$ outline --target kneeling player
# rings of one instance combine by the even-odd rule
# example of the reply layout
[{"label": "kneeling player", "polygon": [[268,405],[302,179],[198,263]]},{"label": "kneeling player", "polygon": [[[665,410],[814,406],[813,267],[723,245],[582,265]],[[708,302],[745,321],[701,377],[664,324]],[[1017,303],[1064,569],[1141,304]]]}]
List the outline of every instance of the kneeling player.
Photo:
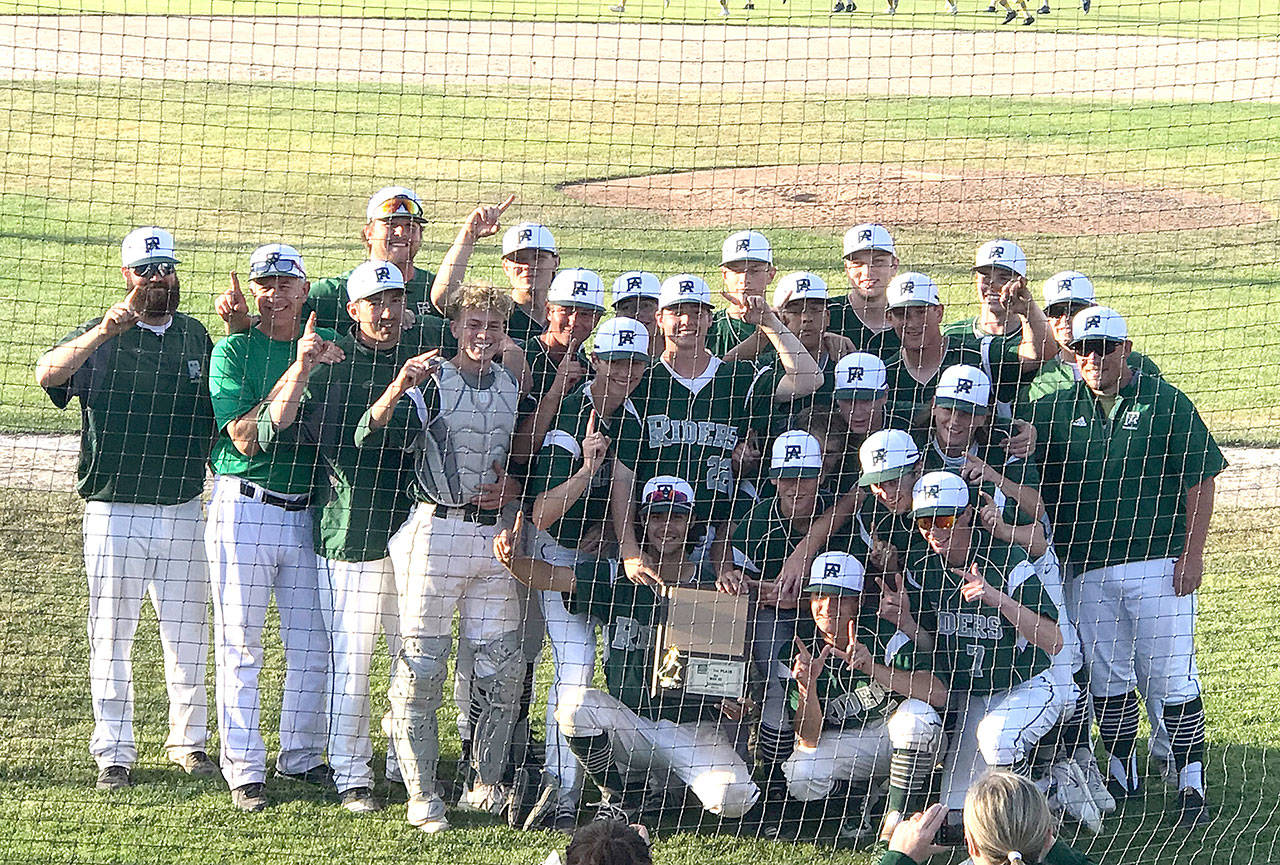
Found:
[{"label": "kneeling player", "polygon": [[[494,541],[495,556],[521,581],[532,589],[565,592],[571,613],[586,613],[603,622],[607,650],[604,660],[608,692],[593,688],[562,689],[555,719],[589,778],[601,789],[600,818],[636,822],[640,814],[646,778],[650,773],[674,775],[692,790],[709,813],[732,818],[743,816],[761,795],[729,735],[742,711],[741,703],[689,695],[651,697],[649,683],[653,660],[652,639],[663,601],[655,588],[626,580],[620,561],[604,560],[580,563],[573,568],[556,566],[517,553],[515,538],[521,538],[522,518],[518,515],[515,532],[503,532]],[[713,587],[714,576],[688,560],[694,491],[684,479],[660,475],[646,482],[639,507],[644,527],[644,548],[655,564],[654,573],[661,586]]]},{"label": "kneeling player", "polygon": [[937,710],[945,706],[949,695],[943,683],[924,666],[929,654],[918,652],[911,639],[878,615],[876,603],[863,604],[865,575],[863,564],[845,552],[826,552],[815,558],[807,588],[813,620],[805,623],[809,637],[797,637],[790,700],[795,719],[796,747],[783,767],[789,795],[804,802],[828,797],[838,781],[861,782],[890,776],[889,810],[902,813],[921,804],[907,798],[923,790],[942,744],[942,722]]}]

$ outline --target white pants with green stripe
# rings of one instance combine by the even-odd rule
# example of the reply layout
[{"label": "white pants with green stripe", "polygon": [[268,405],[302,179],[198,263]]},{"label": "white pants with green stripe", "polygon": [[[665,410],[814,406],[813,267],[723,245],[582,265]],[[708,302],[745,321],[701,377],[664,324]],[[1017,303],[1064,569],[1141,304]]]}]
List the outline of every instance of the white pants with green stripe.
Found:
[{"label": "white pants with green stripe", "polygon": [[208,580],[201,540],[205,528],[200,500],[174,505],[87,502],[83,522],[84,555],[88,586],[88,634],[90,646],[90,689],[95,723],[89,749],[99,767],[134,765],[137,753],[133,731],[134,685],[131,657],[143,599],[149,596],[156,615],[164,661],[164,677],[169,703],[169,730],[164,747],[169,758],[175,761],[193,752],[207,749],[207,699],[205,678],[208,643]]}]

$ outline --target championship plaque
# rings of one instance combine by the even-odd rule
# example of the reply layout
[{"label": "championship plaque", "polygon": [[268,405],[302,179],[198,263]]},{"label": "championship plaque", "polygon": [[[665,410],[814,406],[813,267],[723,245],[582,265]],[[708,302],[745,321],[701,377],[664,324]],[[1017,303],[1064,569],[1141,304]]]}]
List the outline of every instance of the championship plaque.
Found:
[{"label": "championship plaque", "polygon": [[661,592],[664,601],[661,620],[656,630],[654,667],[651,682],[651,695],[656,697],[681,693],[741,700],[746,694],[748,665],[750,657],[748,637],[749,611],[747,598],[705,589],[683,588],[664,588]]}]

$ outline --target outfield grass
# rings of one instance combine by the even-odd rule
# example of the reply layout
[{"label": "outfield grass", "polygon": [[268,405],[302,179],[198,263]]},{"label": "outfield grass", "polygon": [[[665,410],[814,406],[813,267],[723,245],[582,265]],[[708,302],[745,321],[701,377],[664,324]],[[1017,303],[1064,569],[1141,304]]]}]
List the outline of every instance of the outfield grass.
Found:
[{"label": "outfield grass", "polygon": [[[107,796],[92,789],[95,770],[87,753],[91,714],[87,691],[84,582],[78,533],[81,503],[72,495],[7,490],[0,500],[0,736],[0,861],[125,863],[154,862],[214,862],[261,863],[314,861],[443,862],[472,865],[540,862],[558,839],[549,833],[517,834],[477,818],[452,813],[462,830],[429,840],[405,824],[402,790],[380,816],[355,817],[309,787],[274,780],[268,787],[274,806],[260,816],[239,814],[220,785],[187,779],[162,759],[166,706],[154,618],[147,608],[134,651],[140,759],[135,789]],[[1204,830],[1188,833],[1172,830],[1165,814],[1173,798],[1156,777],[1149,777],[1147,799],[1108,819],[1102,836],[1066,834],[1101,863],[1184,863],[1194,865],[1273,862],[1280,791],[1280,674],[1280,636],[1274,626],[1280,589],[1280,511],[1219,511],[1213,523],[1200,611],[1199,648],[1209,720],[1208,774],[1215,821]],[[868,865],[875,859],[869,851],[816,852],[812,845],[737,841],[706,830],[663,831],[656,850],[658,862],[674,865],[716,863],[787,865],[819,861]],[[268,750],[275,752],[283,655],[271,625],[262,679]],[[448,700],[441,719],[446,770],[459,751]],[[375,664],[375,713],[384,708],[388,659],[380,649]],[[380,772],[383,748],[377,741],[374,764]]]},{"label": "outfield grass", "polygon": [[[344,271],[361,258],[358,234],[366,195],[386,182],[407,181],[436,206],[419,262],[437,262],[466,212],[478,202],[519,195],[508,217],[539,219],[555,228],[565,263],[596,268],[607,277],[638,266],[663,274],[692,269],[717,282],[716,255],[728,225],[694,231],[673,226],[659,213],[583,205],[557,188],[575,180],[712,167],[868,161],[964,170],[1064,173],[1164,189],[1206,191],[1280,210],[1280,119],[1270,106],[922,98],[804,99],[719,92],[548,90],[469,91],[271,83],[240,85],[174,81],[126,83],[102,80],[0,83],[0,263],[0,314],[9,324],[0,340],[0,424],[11,430],[73,429],[78,418],[53,410],[31,380],[37,354],[74,325],[100,312],[119,294],[118,241],[132,226],[153,222],[174,228],[182,251],[185,306],[213,325],[212,300],[256,244],[282,238],[300,246],[314,275]],[[1262,225],[1120,236],[1047,237],[1008,226],[1027,248],[1036,282],[1059,269],[1080,269],[1094,276],[1101,296],[1126,312],[1137,344],[1194,398],[1223,442],[1276,443],[1280,393],[1274,360],[1280,347],[1280,231],[1274,221]],[[932,273],[957,318],[973,309],[967,263],[982,237],[950,227],[897,229],[904,266]],[[811,269],[842,286],[837,250],[843,226],[770,227],[781,270]],[[476,254],[474,273],[499,279],[496,240]]]},{"label": "outfield grass", "polygon": [[[305,16],[344,16],[374,18],[444,18],[469,20],[648,21],[671,23],[721,21],[718,0],[628,0],[625,15],[609,11],[616,0],[407,0],[400,2],[378,0],[313,0],[301,2],[266,0],[42,0],[6,0],[0,3],[0,14],[127,14]],[[1054,0],[1052,15],[1037,17],[1036,29],[1047,30],[1177,36],[1200,39],[1260,39],[1280,36],[1280,19],[1271,0],[1095,0],[1089,15],[1081,12],[1079,0]],[[859,0],[857,13],[832,15],[827,0],[761,0],[750,13],[743,9],[744,0],[730,0],[731,25],[763,24],[851,28],[923,28],[949,30],[993,29],[1002,19],[985,12],[988,0],[959,0],[961,14],[946,15],[943,0],[902,0],[897,16],[886,15],[884,0]],[[1035,0],[1030,9],[1036,10],[1043,0]]]}]

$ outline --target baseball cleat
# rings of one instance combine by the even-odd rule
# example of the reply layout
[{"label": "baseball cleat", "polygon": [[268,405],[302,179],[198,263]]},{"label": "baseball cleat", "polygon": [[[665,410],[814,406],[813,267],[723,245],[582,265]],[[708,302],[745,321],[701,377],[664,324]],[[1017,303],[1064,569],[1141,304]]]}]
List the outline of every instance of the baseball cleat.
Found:
[{"label": "baseball cleat", "polygon": [[195,777],[214,777],[220,775],[219,766],[203,751],[194,751],[183,756],[173,761],[188,775]]},{"label": "baseball cleat", "polygon": [[316,786],[323,788],[334,789],[335,787],[333,772],[332,768],[326,763],[321,763],[302,772],[296,773],[288,773],[275,769],[275,777],[291,780]]},{"label": "baseball cleat", "polygon": [[994,13],[998,10],[996,10],[996,6],[993,4],[988,6],[986,11],[989,13]]},{"label": "baseball cleat", "polygon": [[353,813],[372,813],[382,810],[383,805],[374,795],[372,790],[368,787],[356,787],[343,791],[340,795],[341,806],[346,810]]},{"label": "baseball cleat", "polygon": [[1052,765],[1050,772],[1050,786],[1047,798],[1052,809],[1071,818],[1096,835],[1102,829],[1102,816],[1088,788],[1087,782],[1081,769],[1074,761],[1064,760]]},{"label": "baseball cleat", "polygon": [[1025,26],[1033,24],[1035,22],[1035,18],[1029,14],[1023,22],[1024,27]]},{"label": "baseball cleat", "polygon": [[1044,3],[1037,11],[1037,14],[1044,15],[1050,14],[1050,7],[1048,3]]},{"label": "baseball cleat", "polygon": [[1128,787],[1118,779],[1114,777],[1109,777],[1106,783],[1106,789],[1113,799],[1118,803],[1131,799],[1141,799],[1145,795],[1140,780],[1135,779],[1132,787]]},{"label": "baseball cleat", "polygon": [[251,782],[231,790],[231,799],[236,808],[242,811],[252,813],[263,811],[268,806],[264,784],[260,782]]},{"label": "baseball cleat", "polygon": [[1192,829],[1209,823],[1210,819],[1203,794],[1196,789],[1188,787],[1178,791],[1178,813],[1177,824],[1179,828]]},{"label": "baseball cleat", "polygon": [[477,782],[464,790],[458,802],[458,807],[463,810],[474,811],[495,815],[501,815],[510,807],[512,792],[508,787],[502,784],[491,785]]},{"label": "baseball cleat", "polygon": [[1017,16],[1017,13],[1013,11],[1009,11],[1006,16],[1002,22],[1002,24],[1008,24],[1015,20]]},{"label": "baseball cleat", "polygon": [[602,799],[596,807],[595,814],[592,821],[607,821],[618,822],[628,825],[639,823],[639,808],[627,808],[620,802],[607,797]]},{"label": "baseball cleat", "polygon": [[445,816],[445,805],[443,800],[438,796],[433,795],[425,799],[414,799],[408,803],[406,816],[408,822],[426,834],[433,834],[449,830],[451,828]]},{"label": "baseball cleat", "polygon": [[96,789],[106,791],[115,791],[130,787],[133,783],[130,768],[119,765],[113,765],[101,768],[96,781]]},{"label": "baseball cleat", "polygon": [[1115,812],[1117,803],[1115,799],[1108,790],[1095,759],[1091,756],[1082,760],[1076,760],[1085,779],[1087,788],[1101,814],[1108,815]]}]

